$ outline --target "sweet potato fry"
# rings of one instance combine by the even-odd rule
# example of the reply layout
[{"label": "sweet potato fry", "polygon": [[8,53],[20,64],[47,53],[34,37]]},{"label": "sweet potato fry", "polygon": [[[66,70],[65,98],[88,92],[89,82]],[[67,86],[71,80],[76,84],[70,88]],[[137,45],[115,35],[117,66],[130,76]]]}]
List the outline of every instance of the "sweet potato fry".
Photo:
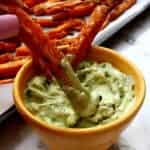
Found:
[{"label": "sweet potato fry", "polygon": [[125,11],[131,7],[136,1],[137,0],[123,0],[122,3],[121,3],[112,9],[111,11],[107,16],[103,24],[103,28],[102,26],[103,30],[110,22],[114,20],[118,17]]},{"label": "sweet potato fry", "polygon": [[68,9],[64,11],[62,11],[52,16],[52,18],[54,21],[57,20],[63,20],[69,18],[83,17],[90,14],[94,9],[96,5],[96,3],[91,3],[93,2],[86,4],[81,4],[76,6],[71,9]]},{"label": "sweet potato fry", "polygon": [[69,14],[70,14],[70,17],[83,17],[88,15],[91,14],[91,13],[94,9],[96,5],[96,3],[91,2],[89,3],[81,4],[75,7],[71,10]]},{"label": "sweet potato fry", "polygon": [[72,37],[74,38],[69,38],[57,39],[57,43],[56,41],[57,45],[57,48],[61,51],[66,55],[67,54],[74,54],[72,55],[76,54],[78,44],[80,44],[79,41],[79,37]]},{"label": "sweet potato fry", "polygon": [[102,3],[100,4],[106,5],[111,8],[115,7],[116,6],[124,0],[104,0],[99,2]]},{"label": "sweet potato fry", "polygon": [[34,20],[43,27],[53,27],[58,25],[62,23],[62,21],[60,20],[54,20],[51,18],[47,19],[43,18],[33,18],[33,20]]},{"label": "sweet potato fry", "polygon": [[[60,64],[61,59],[65,56],[64,55],[59,49],[57,49],[55,40],[49,40],[49,38],[47,34],[43,32],[43,31],[40,25],[34,22],[30,16],[21,9],[18,8],[16,11],[16,15],[18,16],[20,23],[20,34],[22,38],[22,40],[31,50],[33,61],[36,65],[40,71],[46,74],[48,78],[51,78],[51,72],[57,77],[63,81],[65,82],[68,81],[66,75],[64,75],[64,71],[61,69]],[[30,41],[29,39],[30,37]]]},{"label": "sweet potato fry", "polygon": [[4,0],[6,1],[2,1],[0,4],[0,10],[4,11],[6,13],[15,13],[16,9],[19,7],[23,8],[23,9],[29,13],[31,13],[32,12],[30,8],[22,1],[24,0]]},{"label": "sweet potato fry", "polygon": [[26,5],[26,7],[33,7],[35,5],[45,1],[46,0],[16,0],[21,6]]},{"label": "sweet potato fry", "polygon": [[96,5],[95,3],[90,3],[86,4],[82,4],[78,5],[71,9],[68,9],[64,11],[62,11],[51,16],[53,17],[49,20],[49,23],[47,19],[43,19],[43,22],[47,22],[46,23],[42,23],[42,20],[38,22],[39,23],[42,25],[42,24],[46,24],[48,26],[53,26],[53,23],[55,26],[55,22],[59,24],[66,19],[70,18],[83,17],[90,14],[92,12]]},{"label": "sweet potato fry", "polygon": [[13,78],[9,78],[5,79],[0,79],[0,84],[4,84],[13,82]]},{"label": "sweet potato fry", "polygon": [[[21,37],[24,43],[32,50],[31,53],[33,52],[35,54],[41,53],[43,54],[44,52],[49,50],[49,52],[47,52],[52,54],[49,56],[53,62],[57,62],[60,61],[56,59],[56,54],[58,58],[62,56],[59,55],[59,52],[53,50],[54,46],[54,43],[52,42],[50,43],[49,40],[48,35],[44,33],[42,29],[39,24],[35,23],[30,16],[21,9],[17,9],[16,13],[20,21],[20,27],[21,27],[20,31]],[[50,49],[46,49],[49,46],[44,43],[47,43],[52,44]],[[29,36],[32,39],[30,40],[29,41]],[[48,57],[48,55],[45,56]],[[43,51],[44,48],[45,50]],[[45,48],[44,46],[45,44]]]},{"label": "sweet potato fry", "polygon": [[56,28],[49,31],[48,34],[50,39],[55,38],[62,38],[68,34],[72,29],[76,29],[77,26],[81,28],[83,24],[83,21],[79,19],[71,19],[67,21],[66,21],[62,24],[60,25]]},{"label": "sweet potato fry", "polygon": [[14,52],[16,47],[17,47],[17,44],[12,42],[13,43],[9,42],[0,41],[0,53],[10,52]]},{"label": "sweet potato fry", "polygon": [[16,48],[16,56],[27,56],[31,55],[31,53],[28,47],[24,45],[20,45],[22,46]]},{"label": "sweet potato fry", "polygon": [[109,8],[105,5],[98,5],[94,10],[84,26],[83,27],[80,33],[79,38],[78,45],[76,46],[76,50],[73,50],[76,52],[76,56],[74,62],[74,64],[77,64],[83,60],[87,53],[87,51],[90,47],[93,39],[96,34],[101,28],[104,22],[106,17],[109,12]]},{"label": "sweet potato fry", "polygon": [[16,9],[17,6],[16,3],[12,2],[14,1],[4,0],[6,1],[0,2],[0,10],[1,10],[7,13],[14,13]]},{"label": "sweet potato fry", "polygon": [[3,42],[15,44],[16,46],[16,47],[20,45],[21,42],[18,36],[14,36],[16,37],[9,38],[4,40]]},{"label": "sweet potato fry", "polygon": [[43,2],[38,4],[39,5],[35,5],[32,9],[33,13],[36,15],[43,15],[44,14],[46,9],[53,5],[57,2],[60,2],[60,0],[47,0]]},{"label": "sweet potato fry", "polygon": [[43,27],[52,27],[56,26],[60,24],[66,19],[70,18],[83,17],[90,14],[92,12],[96,5],[95,3],[87,3],[89,4],[84,5],[86,4],[81,4],[76,6],[73,8],[69,10],[62,11],[58,13],[57,12],[54,16],[53,14],[52,17],[48,19],[42,18],[36,18],[32,19],[34,20],[38,23]]},{"label": "sweet potato fry", "polygon": [[92,41],[97,32],[101,29],[104,22],[106,18],[108,13],[109,13],[109,7],[108,7],[105,5],[101,5],[97,6],[91,15],[88,19],[86,23],[84,24],[78,37],[69,39],[64,38],[64,39],[57,40],[57,47],[61,50],[62,50],[64,54],[69,54],[67,53],[75,54],[76,56],[76,60],[75,58],[74,64],[76,64],[78,63],[83,59],[87,52],[86,50],[89,48],[90,48],[91,44]]},{"label": "sweet potato fry", "polygon": [[110,22],[110,14],[108,14],[104,22],[103,21],[102,29],[104,29]]},{"label": "sweet potato fry", "polygon": [[33,10],[34,14],[38,15],[45,14],[52,14],[68,9],[70,9],[75,6],[84,2],[81,0],[70,0],[68,1],[55,1],[57,2],[53,1],[48,1],[41,3],[40,4],[35,6],[34,8],[33,6]]},{"label": "sweet potato fry", "polygon": [[0,57],[0,64],[7,63],[5,62],[12,61],[14,56],[13,55],[12,53],[3,53],[5,54],[1,54]]},{"label": "sweet potato fry", "polygon": [[110,21],[114,20],[115,19],[119,16],[125,11],[131,7],[132,5],[136,3],[136,0],[123,0],[122,3],[121,3],[114,8],[110,13],[109,16],[110,14]]},{"label": "sweet potato fry", "polygon": [[13,61],[22,60],[20,59],[30,58],[30,56],[14,56]]},{"label": "sweet potato fry", "polygon": [[20,68],[26,61],[28,58],[23,58],[25,59],[21,59],[14,61],[10,61],[3,64],[0,64],[0,78],[9,78],[14,77]]}]

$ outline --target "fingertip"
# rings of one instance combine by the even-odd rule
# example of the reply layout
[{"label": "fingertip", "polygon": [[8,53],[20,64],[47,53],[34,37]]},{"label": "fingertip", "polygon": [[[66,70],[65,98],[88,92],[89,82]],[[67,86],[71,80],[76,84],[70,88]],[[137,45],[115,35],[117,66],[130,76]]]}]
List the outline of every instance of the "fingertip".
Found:
[{"label": "fingertip", "polygon": [[0,40],[10,38],[17,35],[19,31],[19,21],[16,15],[12,15],[9,14],[5,15],[1,15],[0,18]]}]

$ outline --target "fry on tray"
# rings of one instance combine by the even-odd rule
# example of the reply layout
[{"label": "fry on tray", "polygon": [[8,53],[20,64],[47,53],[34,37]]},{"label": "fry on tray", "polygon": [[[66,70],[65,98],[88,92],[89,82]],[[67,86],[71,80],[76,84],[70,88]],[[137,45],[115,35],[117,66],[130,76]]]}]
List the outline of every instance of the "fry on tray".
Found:
[{"label": "fry on tray", "polygon": [[13,82],[13,78],[10,78],[6,79],[0,79],[0,84],[4,84]]},{"label": "fry on tray", "polygon": [[24,45],[20,45],[22,46],[16,48],[16,56],[27,56],[31,55],[31,53],[28,47]]},{"label": "fry on tray", "polygon": [[17,6],[15,2],[14,4],[14,2],[9,0],[6,0],[0,3],[0,10],[1,10],[7,13],[14,13],[16,9]]},{"label": "fry on tray", "polygon": [[53,14],[67,9],[71,9],[71,8],[84,2],[85,1],[79,0],[70,0],[68,1],[47,1],[39,4],[33,7],[33,10],[34,14],[38,15],[45,14]]},{"label": "fry on tray", "polygon": [[86,55],[87,54],[87,50],[90,48],[92,41],[94,37],[101,28],[105,20],[107,15],[109,12],[109,8],[105,5],[98,5],[94,10],[89,18],[81,30],[79,37],[79,41],[76,43],[78,43],[73,51],[77,54],[76,55],[74,63],[77,64],[83,60],[83,59]]},{"label": "fry on tray", "polygon": [[114,20],[118,17],[129,8],[135,3],[136,3],[136,0],[123,0],[122,2],[112,9],[110,13],[108,15],[103,25],[103,28],[105,28],[110,22]]},{"label": "fry on tray", "polygon": [[109,7],[112,8],[116,6],[124,0],[102,0],[104,1],[100,1],[100,3]]},{"label": "fry on tray", "polygon": [[33,20],[34,20],[43,27],[53,27],[58,25],[62,23],[62,21],[58,19],[59,20],[53,20],[53,18],[45,18],[47,19],[43,18],[33,18]]},{"label": "fry on tray", "polygon": [[1,79],[5,78],[9,78],[14,77],[22,65],[26,62],[27,58],[27,57],[23,59],[22,58],[20,59],[15,58],[18,60],[11,61],[1,64],[0,65],[0,77]]},{"label": "fry on tray", "polygon": [[87,20],[85,24],[82,27],[79,36],[75,38],[69,39],[63,39],[57,40],[57,48],[64,52],[66,54],[71,53],[69,54],[74,54],[76,55],[75,59],[74,64],[78,64],[85,56],[87,52],[88,49],[86,48],[90,48],[91,44],[92,41],[97,32],[101,29],[104,22],[109,12],[109,8],[105,5],[100,5],[96,7],[91,15]]},{"label": "fry on tray", "polygon": [[31,7],[33,7],[35,5],[45,1],[46,0],[15,0],[19,3],[17,4],[20,4],[20,6]]},{"label": "fry on tray", "polygon": [[42,18],[35,18],[33,19],[42,26],[45,27],[52,27],[56,25],[61,24],[63,20],[64,21],[65,19],[72,18],[83,17],[90,14],[92,12],[96,5],[95,3],[90,3],[86,4],[81,4],[76,6],[71,9],[70,9],[63,11],[57,13],[53,15],[48,19]]},{"label": "fry on tray", "polygon": [[83,17],[89,15],[91,12],[92,14],[92,12],[94,9],[96,5],[96,3],[91,3],[93,2],[86,4],[81,4],[75,7],[71,10],[69,12],[69,16],[72,17]]},{"label": "fry on tray", "polygon": [[65,19],[72,18],[83,17],[90,14],[92,12],[96,5],[94,4],[96,3],[90,3],[88,4],[82,4],[78,5],[73,8],[68,10],[62,11],[53,15],[48,19],[49,18],[44,19],[46,18],[33,18],[33,20],[34,20],[38,23],[43,27],[53,27],[58,25],[62,23]]},{"label": "fry on tray", "polygon": [[14,52],[16,47],[17,47],[17,44],[13,42],[10,42],[0,41],[0,53],[10,52]]},{"label": "fry on tray", "polygon": [[13,59],[14,55],[11,53],[3,53],[5,54],[1,54],[0,57],[0,64],[6,63],[6,62],[14,60]]},{"label": "fry on tray", "polygon": [[73,51],[78,43],[79,37],[74,37],[72,38],[66,38],[56,39],[56,44],[58,49],[64,53],[64,55],[69,54],[75,54],[75,51]]},{"label": "fry on tray", "polygon": [[119,16],[125,11],[129,8],[135,3],[136,3],[136,0],[123,0],[121,4],[117,5],[110,13],[109,16],[110,14],[110,21],[114,20],[115,19]]},{"label": "fry on tray", "polygon": [[55,38],[62,38],[67,35],[68,35],[68,34],[72,29],[77,30],[77,28],[79,29],[80,27],[80,30],[83,24],[83,21],[80,19],[71,19],[67,21],[66,21],[62,24],[55,28],[49,31],[48,32],[49,37],[50,39]]}]

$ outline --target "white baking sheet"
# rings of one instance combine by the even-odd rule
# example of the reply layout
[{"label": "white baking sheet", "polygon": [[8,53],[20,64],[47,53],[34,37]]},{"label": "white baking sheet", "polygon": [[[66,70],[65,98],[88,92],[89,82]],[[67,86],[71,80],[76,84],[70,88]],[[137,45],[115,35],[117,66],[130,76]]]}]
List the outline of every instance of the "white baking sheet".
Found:
[{"label": "white baking sheet", "polygon": [[[93,43],[95,44],[99,44],[106,40],[107,39],[111,36],[130,21],[138,15],[148,7],[150,6],[150,0],[138,0],[136,4],[132,7],[116,20],[108,25],[103,31],[99,32],[95,38]],[[9,109],[14,105],[13,101],[12,90],[12,84],[3,84],[5,85],[0,85],[0,120],[2,115],[3,116],[4,113],[8,112]]]},{"label": "white baking sheet", "polygon": [[150,7],[150,0],[137,0],[137,3],[128,10],[116,20],[109,24],[103,31],[99,32],[95,38],[93,43],[95,44],[99,44],[106,40],[107,39],[111,36],[121,28],[124,26],[133,19],[141,13],[147,8]]}]

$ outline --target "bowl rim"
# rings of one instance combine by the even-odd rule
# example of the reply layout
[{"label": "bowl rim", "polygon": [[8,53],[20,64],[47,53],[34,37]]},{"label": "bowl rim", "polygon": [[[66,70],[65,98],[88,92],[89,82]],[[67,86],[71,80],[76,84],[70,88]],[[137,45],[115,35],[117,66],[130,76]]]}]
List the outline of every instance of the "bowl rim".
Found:
[{"label": "bowl rim", "polygon": [[146,87],[144,78],[141,72],[136,65],[126,58],[117,52],[109,48],[98,46],[91,47],[97,50],[99,49],[106,52],[110,53],[110,54],[120,58],[121,59],[122,59],[129,64],[130,64],[140,79],[140,83],[141,89],[143,89],[140,96],[132,109],[130,109],[124,114],[119,118],[107,124],[102,125],[98,125],[90,128],[74,128],[58,127],[52,124],[48,124],[41,120],[37,117],[32,114],[25,106],[19,94],[19,92],[18,87],[20,78],[25,70],[32,64],[32,59],[29,59],[23,66],[19,71],[16,76],[14,83],[13,90],[14,101],[18,111],[23,115],[28,118],[35,124],[40,127],[50,131],[62,133],[75,135],[92,134],[96,132],[98,132],[100,133],[108,131],[118,127],[128,122],[134,117],[139,110],[142,105],[144,101],[146,91]]}]

